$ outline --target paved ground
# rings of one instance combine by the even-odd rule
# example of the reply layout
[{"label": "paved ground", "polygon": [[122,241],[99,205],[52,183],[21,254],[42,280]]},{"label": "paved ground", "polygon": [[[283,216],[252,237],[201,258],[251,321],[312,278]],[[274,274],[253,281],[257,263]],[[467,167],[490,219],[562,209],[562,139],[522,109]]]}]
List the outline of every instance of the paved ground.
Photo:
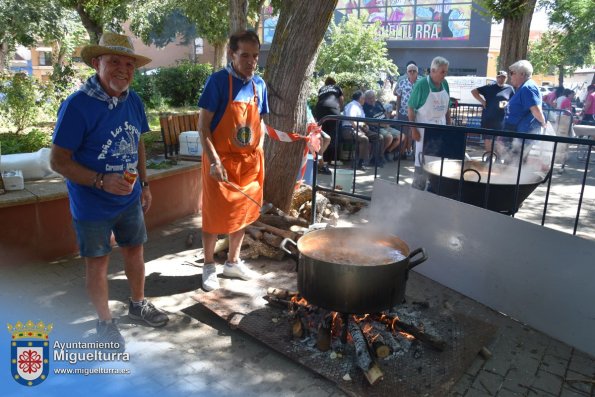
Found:
[{"label": "paved ground", "polygon": [[[154,329],[136,324],[125,315],[128,290],[119,252],[114,254],[110,271],[110,306],[115,314],[120,317],[130,359],[127,363],[94,363],[93,367],[116,367],[132,370],[129,375],[60,375],[52,373],[43,384],[27,389],[12,380],[6,366],[0,373],[3,396],[50,395],[69,395],[85,389],[95,395],[126,396],[130,395],[157,396],[344,396],[336,386],[239,331],[230,329],[225,322],[191,299],[193,295],[204,292],[200,289],[202,268],[196,261],[197,250],[184,246],[189,232],[196,232],[199,241],[200,216],[183,219],[151,233],[146,248],[147,276],[146,294],[154,303],[169,312],[171,320],[164,328]],[[451,396],[595,396],[595,358],[587,355],[493,311],[421,276],[413,274],[408,285],[408,295],[413,298],[424,293],[434,293],[445,307],[491,322],[499,328],[496,337],[487,347],[494,355],[488,361],[478,356],[452,390]],[[49,263],[40,263],[2,269],[0,296],[4,304],[0,314],[5,323],[31,319],[55,323],[52,340],[72,341],[84,339],[94,328],[95,314],[85,295],[83,261],[76,257]],[[6,360],[9,334],[4,334],[0,351],[0,360]],[[52,368],[68,368],[68,364],[53,361]],[[288,261],[276,265],[283,269],[291,268],[293,264]],[[263,263],[254,261],[253,265],[258,270]]]}]

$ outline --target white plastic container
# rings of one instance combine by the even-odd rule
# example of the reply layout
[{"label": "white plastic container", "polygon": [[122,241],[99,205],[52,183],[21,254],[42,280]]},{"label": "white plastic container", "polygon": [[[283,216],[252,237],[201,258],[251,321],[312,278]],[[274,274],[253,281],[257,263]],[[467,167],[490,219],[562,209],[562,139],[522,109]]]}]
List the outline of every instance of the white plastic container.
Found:
[{"label": "white plastic container", "polygon": [[46,148],[43,148],[33,153],[22,153],[18,154],[2,155],[0,161],[0,171],[5,171],[20,170],[22,177],[27,180],[33,180],[59,176],[51,170],[49,161],[50,155],[50,149]]},{"label": "white plastic container", "polygon": [[353,179],[354,175],[353,170],[347,169],[337,169],[336,172],[336,186],[341,186],[342,189],[346,191],[350,191],[352,189]]},{"label": "white plastic container", "polygon": [[21,170],[10,170],[2,172],[2,177],[4,184],[4,188],[6,191],[23,190],[24,188],[24,181],[23,174]]},{"label": "white plastic container", "polygon": [[179,154],[186,156],[195,156],[197,157],[202,156],[202,148],[198,131],[187,131],[180,133],[178,138],[180,146]]}]

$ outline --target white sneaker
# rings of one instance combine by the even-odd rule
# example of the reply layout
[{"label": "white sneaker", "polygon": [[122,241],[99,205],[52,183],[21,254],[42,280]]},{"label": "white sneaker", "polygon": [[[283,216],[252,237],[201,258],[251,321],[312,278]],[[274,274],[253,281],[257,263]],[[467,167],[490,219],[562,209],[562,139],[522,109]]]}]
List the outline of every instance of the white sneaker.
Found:
[{"label": "white sneaker", "polygon": [[208,292],[215,290],[219,288],[219,281],[217,277],[216,264],[214,263],[210,263],[203,266],[202,282],[202,286],[204,290]]},{"label": "white sneaker", "polygon": [[229,277],[234,278],[238,278],[244,280],[249,280],[258,277],[259,275],[258,273],[253,271],[247,267],[244,261],[240,260],[236,263],[226,261],[224,265],[223,275]]}]

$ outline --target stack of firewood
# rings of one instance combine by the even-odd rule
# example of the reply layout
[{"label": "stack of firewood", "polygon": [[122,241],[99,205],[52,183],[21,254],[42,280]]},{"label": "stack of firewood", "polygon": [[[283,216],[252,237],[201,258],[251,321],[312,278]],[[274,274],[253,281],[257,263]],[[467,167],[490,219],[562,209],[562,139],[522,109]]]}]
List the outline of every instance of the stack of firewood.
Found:
[{"label": "stack of firewood", "polygon": [[[292,204],[288,214],[277,208],[273,207],[265,214],[261,215],[258,221],[247,227],[240,256],[244,259],[255,259],[261,256],[277,260],[282,260],[286,254],[280,247],[282,241],[287,238],[297,242],[302,235],[307,232],[312,218],[312,187],[303,184],[293,195]],[[316,223],[320,222],[335,226],[340,216],[344,214],[353,214],[368,204],[364,201],[331,193],[323,193],[317,193],[316,208]],[[227,252],[229,244],[228,238],[226,237],[218,240],[215,249],[216,254],[223,255]],[[295,246],[287,243],[287,248],[295,251]]]}]

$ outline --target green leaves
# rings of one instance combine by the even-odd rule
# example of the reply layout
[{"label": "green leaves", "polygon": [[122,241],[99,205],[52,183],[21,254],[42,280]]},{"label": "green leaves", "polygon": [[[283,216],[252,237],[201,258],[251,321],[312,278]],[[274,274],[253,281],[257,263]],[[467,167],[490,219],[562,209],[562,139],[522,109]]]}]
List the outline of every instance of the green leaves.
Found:
[{"label": "green leaves", "polygon": [[338,24],[332,23],[326,42],[322,44],[317,63],[317,69],[326,74],[348,72],[358,74],[370,74],[375,75],[381,72],[396,73],[397,68],[388,55],[385,38],[381,32],[379,24],[365,24],[366,16],[363,15],[359,18],[352,16]]},{"label": "green leaves", "polygon": [[595,3],[591,0],[545,0],[543,4],[549,14],[550,30],[543,34],[540,39],[529,45],[529,58],[537,72],[550,73],[556,68],[561,76],[569,74],[574,68],[595,62],[595,18]]},{"label": "green leaves", "polygon": [[38,91],[36,88],[37,82],[34,78],[22,73],[18,73],[13,75],[8,79],[2,82],[0,90],[5,97],[0,103],[0,111],[10,128],[14,128],[17,134],[34,123],[38,113],[39,107],[37,101],[37,95]]},{"label": "green leaves", "polygon": [[[18,43],[27,46],[33,44],[38,40],[42,40],[50,36],[58,34],[59,30],[59,25],[58,21],[62,18],[63,10],[57,2],[52,0],[45,1],[27,0],[2,0],[0,3],[0,45],[5,45],[9,51],[13,50]],[[0,67],[7,67],[7,65],[0,65]]]}]

